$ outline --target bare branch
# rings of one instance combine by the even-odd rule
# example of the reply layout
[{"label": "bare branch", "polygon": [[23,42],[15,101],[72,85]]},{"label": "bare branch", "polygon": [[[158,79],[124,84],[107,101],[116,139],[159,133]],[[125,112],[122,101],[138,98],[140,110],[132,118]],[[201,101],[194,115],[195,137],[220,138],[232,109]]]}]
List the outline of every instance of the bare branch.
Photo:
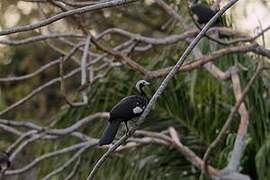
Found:
[{"label": "bare branch", "polygon": [[64,180],[71,180],[76,174],[80,166],[81,161],[81,157],[77,158],[77,160],[72,170]]},{"label": "bare branch", "polygon": [[9,132],[18,136],[21,136],[22,134],[23,133],[14,128],[10,127],[6,125],[0,124],[0,128],[4,130],[5,131]]},{"label": "bare branch", "polygon": [[31,135],[32,135],[37,132],[35,131],[37,130],[31,130],[33,131],[29,131],[23,134],[11,145],[10,145],[6,151],[6,152],[10,153],[13,152],[13,151],[16,147],[18,145],[27,138]]},{"label": "bare branch", "polygon": [[[87,63],[88,65],[87,61],[88,57],[89,46],[90,47],[91,36],[88,36],[86,39],[85,47],[84,48],[83,55],[81,61],[81,86],[85,86],[88,80],[87,79],[88,75],[87,77],[88,68]],[[88,102],[87,92],[85,90],[81,92],[82,98],[82,102],[76,103],[76,105],[86,105]]]},{"label": "bare branch", "polygon": [[207,150],[206,151],[204,155],[203,162],[204,160],[205,164],[208,164],[208,160],[210,156],[210,155],[213,150],[220,142],[224,137],[226,133],[226,131],[229,127],[232,121],[234,116],[237,112],[249,90],[251,86],[254,82],[262,70],[262,68],[258,68],[257,70],[248,83],[245,88],[240,98],[237,98],[237,101],[234,107],[231,111],[220,132],[213,142],[209,145]]},{"label": "bare branch", "polygon": [[78,149],[82,149],[80,148],[93,146],[97,143],[90,142],[86,141],[88,142],[85,142],[69,146],[59,150],[45,154],[37,158],[33,161],[25,166],[19,169],[6,171],[5,174],[5,175],[9,176],[10,175],[20,174],[27,171],[28,170],[32,168],[37,164],[44,160],[66,153],[77,150]]},{"label": "bare branch", "polygon": [[41,35],[32,37],[19,40],[13,40],[3,39],[1,40],[0,38],[0,44],[13,45],[24,45],[35,42],[39,41],[43,41],[45,40],[58,38],[65,37],[69,37],[82,38],[83,36],[83,35],[72,33],[52,33],[54,34]]},{"label": "bare branch", "polygon": [[46,130],[46,133],[53,135],[65,135],[70,133],[73,132],[78,129],[85,124],[86,124],[98,118],[108,118],[109,116],[110,115],[106,112],[99,112],[101,113],[96,113],[86,117],[80,120],[71,126],[67,128],[61,129],[56,129]]},{"label": "bare branch", "polygon": [[44,180],[48,180],[50,179],[55,175],[66,169],[68,166],[81,156],[81,154],[85,151],[90,147],[91,147],[91,144],[89,144],[85,146],[80,149],[75,155],[62,165],[58,168],[54,170],[43,178],[41,179]]},{"label": "bare branch", "polygon": [[76,9],[65,12],[63,12],[49,18],[39,21],[39,22],[27,25],[19,26],[4,30],[0,31],[0,36],[22,32],[36,29],[47,25],[57,21],[64,18],[72,15],[85,13],[91,11],[117,6],[123,5],[129,3],[135,2],[137,0],[114,0],[112,1],[108,1],[104,2],[94,5],[92,5]]},{"label": "bare branch", "polygon": [[[51,67],[59,63],[61,58],[57,58],[59,59],[50,62],[44,65],[32,73],[26,75],[14,77],[0,78],[0,82],[4,82],[17,81],[25,80],[33,77],[40,74],[41,73]],[[71,58],[82,45],[84,44],[80,43],[75,46],[69,52],[64,58],[63,60],[64,62]]]}]

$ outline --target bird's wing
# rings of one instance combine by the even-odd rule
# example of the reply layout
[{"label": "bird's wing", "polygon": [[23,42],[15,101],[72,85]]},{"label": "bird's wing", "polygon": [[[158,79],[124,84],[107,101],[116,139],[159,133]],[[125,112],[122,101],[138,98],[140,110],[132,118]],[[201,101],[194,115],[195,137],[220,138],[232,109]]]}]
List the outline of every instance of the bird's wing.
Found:
[{"label": "bird's wing", "polygon": [[141,96],[130,96],[123,99],[117,104],[113,107],[110,113],[113,118],[118,118],[127,119],[127,120],[141,114],[145,108],[147,104],[147,102],[145,98]]}]

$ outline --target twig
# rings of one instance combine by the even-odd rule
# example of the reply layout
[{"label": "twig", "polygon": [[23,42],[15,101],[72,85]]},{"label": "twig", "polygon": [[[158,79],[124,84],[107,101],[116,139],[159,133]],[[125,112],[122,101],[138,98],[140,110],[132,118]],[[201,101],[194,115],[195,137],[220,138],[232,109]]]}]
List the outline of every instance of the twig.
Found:
[{"label": "twig", "polygon": [[6,176],[11,175],[20,174],[27,171],[28,170],[32,168],[37,164],[44,160],[66,153],[73,151],[74,151],[83,147],[88,146],[93,146],[97,143],[95,141],[94,143],[90,141],[91,142],[85,142],[69,146],[59,150],[45,154],[37,158],[30,163],[23,167],[19,169],[6,171],[5,174]]},{"label": "twig", "polygon": [[155,0],[158,5],[160,6],[171,16],[184,26],[185,30],[186,28],[186,26],[183,18],[171,7],[162,0]]},{"label": "twig", "polygon": [[16,136],[21,136],[22,134],[23,133],[14,128],[10,127],[6,125],[0,124],[0,129],[2,129],[13,134],[18,135]]},{"label": "twig", "polygon": [[83,35],[71,33],[51,33],[53,34],[41,35],[32,37],[19,40],[12,40],[6,39],[0,40],[0,44],[13,45],[24,45],[35,42],[39,41],[43,41],[44,40],[58,38],[65,37],[69,37],[82,38],[83,36]]},{"label": "twig", "polygon": [[23,134],[12,144],[7,148],[6,152],[10,154],[11,154],[18,144],[19,145],[24,139],[29,138],[27,137],[37,132],[36,130],[31,130],[33,131],[29,131]]},{"label": "twig", "polygon": [[81,157],[80,157],[78,158],[77,159],[77,160],[72,170],[64,180],[71,180],[76,174],[81,164]]},{"label": "twig", "polygon": [[68,105],[72,106],[72,102],[68,99],[65,87],[64,80],[64,63],[63,58],[60,59],[59,68],[60,82],[60,86],[61,92],[65,100]]},{"label": "twig", "polygon": [[[215,60],[217,60],[221,57],[223,57],[230,54],[237,53],[244,53],[252,51],[253,51],[259,46],[256,44],[249,44],[247,45],[241,45],[232,47],[228,47],[215,51],[210,54],[208,54],[200,56],[196,56],[195,59],[188,62],[182,66],[179,70],[179,72],[184,72],[193,70]],[[168,74],[173,67],[174,66],[169,66],[171,67],[168,67],[156,70],[149,72],[150,76],[150,78],[156,78],[163,77]]]},{"label": "twig", "polygon": [[[90,46],[91,36],[87,36],[86,41],[85,47],[84,48],[83,55],[81,61],[81,86],[84,86],[87,82],[87,72],[88,68],[87,63],[88,56],[87,58],[89,48]],[[86,91],[85,90],[81,92],[82,98],[83,102],[79,104],[83,105],[86,105],[88,103],[88,99]]]},{"label": "twig", "polygon": [[111,154],[112,153],[125,141],[127,140],[128,136],[126,135],[122,137],[120,137],[122,138],[118,141],[111,147],[109,149],[106,153],[105,152],[101,158],[100,158],[91,171],[88,177],[87,176],[87,180],[91,180],[95,177],[94,176],[99,168],[106,160]]},{"label": "twig", "polygon": [[[16,81],[25,80],[29,78],[31,78],[41,73],[51,67],[59,63],[60,63],[62,57],[50,62],[42,66],[38,69],[32,73],[25,75],[16,77],[12,77],[0,78],[0,82],[5,82]],[[84,43],[79,43],[71,49],[66,55],[63,60],[63,62],[67,61],[69,59],[75,54],[79,47],[80,48],[83,44]]]},{"label": "twig", "polygon": [[241,38],[233,40],[232,39],[229,43],[228,41],[229,44],[233,44],[241,42],[252,42],[254,41],[261,36],[266,32],[269,30],[270,30],[270,25],[264,29],[260,32],[254,36],[252,37]]},{"label": "twig", "polygon": [[[143,36],[143,35],[136,33],[129,32],[123,29],[117,28],[111,28],[109,29],[108,29],[96,36],[96,40],[98,40],[102,37],[107,34],[118,34],[135,40],[139,42],[142,42],[154,45],[163,45],[172,44],[176,43],[180,41],[186,41],[186,39],[191,38],[192,38],[197,35],[200,31],[197,29],[189,29],[184,32],[180,34],[176,34],[170,35],[163,37],[158,38],[152,37]],[[232,35],[234,34],[238,36],[246,36],[246,34],[244,34],[238,31],[227,28],[214,27],[208,30],[209,33],[213,33],[217,31],[220,32],[225,32]]]},{"label": "twig", "polygon": [[91,1],[79,2],[75,2],[74,0],[74,2],[66,0],[60,0],[60,1],[69,6],[76,7],[80,7],[90,5],[99,3],[103,1],[104,2],[108,0],[102,0],[94,2],[96,1]]},{"label": "twig", "polygon": [[31,143],[36,140],[39,139],[44,136],[44,133],[38,134],[37,135],[38,131],[34,131],[30,133],[32,134],[30,135],[34,135],[32,137],[26,140],[19,145],[12,153],[9,158],[10,158],[10,161],[13,161],[19,152],[21,152],[22,149],[30,143]]},{"label": "twig", "polygon": [[91,147],[91,144],[88,144],[86,145],[80,149],[77,153],[74,153],[76,154],[71,157],[73,158],[71,158],[66,162],[58,168],[54,170],[47,175],[43,178],[41,179],[44,180],[48,180],[50,179],[57,174],[64,170],[72,163],[77,159],[80,158],[81,154],[85,151],[90,147]]},{"label": "twig", "polygon": [[53,135],[65,135],[70,133],[73,132],[78,129],[85,124],[86,124],[98,118],[107,118],[109,117],[109,113],[105,112],[100,112],[93,114],[86,117],[82,119],[70,126],[66,128],[60,129],[49,129],[45,131],[47,133]]}]

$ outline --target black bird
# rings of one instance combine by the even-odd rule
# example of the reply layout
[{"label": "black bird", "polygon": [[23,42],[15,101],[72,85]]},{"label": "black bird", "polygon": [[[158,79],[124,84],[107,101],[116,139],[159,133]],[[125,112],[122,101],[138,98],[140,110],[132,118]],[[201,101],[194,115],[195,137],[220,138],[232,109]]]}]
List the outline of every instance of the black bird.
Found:
[{"label": "black bird", "polygon": [[0,152],[0,173],[4,172],[6,170],[10,167],[11,163],[9,159],[9,154],[5,152]]},{"label": "black bird", "polygon": [[[194,0],[191,4],[191,11],[193,12],[193,16],[196,21],[200,24],[206,24],[217,12],[217,11],[212,9],[208,6],[199,2],[195,1]],[[215,24],[216,25],[222,25],[221,19],[218,19]]]},{"label": "black bird", "polygon": [[126,126],[127,132],[129,131],[127,124],[127,121],[133,119],[131,118],[139,117],[143,112],[147,105],[149,101],[144,91],[143,92],[143,87],[151,84],[144,80],[139,80],[136,84],[136,88],[140,94],[141,95],[134,95],[123,98],[119,103],[114,106],[110,112],[110,117],[108,121],[108,126],[98,144],[101,146],[101,145],[110,144],[113,140],[116,135],[117,132],[121,122],[124,122]]}]

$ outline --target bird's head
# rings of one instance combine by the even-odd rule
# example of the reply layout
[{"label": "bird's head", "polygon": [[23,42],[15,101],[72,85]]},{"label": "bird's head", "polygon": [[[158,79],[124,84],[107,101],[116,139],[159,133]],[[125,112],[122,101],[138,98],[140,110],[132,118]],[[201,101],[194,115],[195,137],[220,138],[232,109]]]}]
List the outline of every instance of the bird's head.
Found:
[{"label": "bird's head", "polygon": [[199,0],[190,0],[189,2],[188,0],[188,5],[192,8],[194,6],[198,4],[201,4],[201,1]]},{"label": "bird's head", "polygon": [[140,93],[142,89],[145,85],[146,86],[150,85],[150,83],[144,80],[139,80],[136,84],[136,88]]}]

